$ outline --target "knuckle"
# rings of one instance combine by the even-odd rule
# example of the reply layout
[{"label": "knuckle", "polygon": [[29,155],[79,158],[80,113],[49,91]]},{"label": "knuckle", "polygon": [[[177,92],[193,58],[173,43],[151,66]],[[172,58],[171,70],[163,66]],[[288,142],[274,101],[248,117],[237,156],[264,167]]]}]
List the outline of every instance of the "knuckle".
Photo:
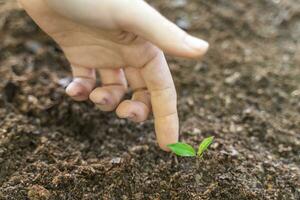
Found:
[{"label": "knuckle", "polygon": [[153,89],[151,92],[151,96],[156,97],[172,98],[177,97],[177,93],[175,87],[171,86],[168,86],[163,88]]},{"label": "knuckle", "polygon": [[177,111],[175,108],[174,110],[164,113],[158,116],[155,116],[155,119],[167,118],[171,118],[178,115]]},{"label": "knuckle", "polygon": [[163,55],[163,53],[160,49],[149,42],[147,42],[138,37],[131,43],[132,44],[127,45],[122,49],[122,53],[123,57],[126,62],[127,66],[129,66],[135,68],[143,68],[148,65],[147,64]]},{"label": "knuckle", "polygon": [[132,33],[124,31],[120,32],[117,36],[117,42],[124,45],[129,45],[135,42],[138,38],[138,36]]},{"label": "knuckle", "polygon": [[[153,90],[151,93],[154,115],[154,118],[163,118],[175,115],[177,115],[177,100],[176,91],[174,87],[167,87],[161,89]],[[164,106],[160,106],[163,102]]]},{"label": "knuckle", "polygon": [[163,52],[157,47],[149,43],[147,43],[144,47],[143,51],[140,51],[143,53],[144,57],[144,63],[139,67],[143,68],[149,64],[147,63],[149,63],[161,57],[162,55],[163,57]]}]

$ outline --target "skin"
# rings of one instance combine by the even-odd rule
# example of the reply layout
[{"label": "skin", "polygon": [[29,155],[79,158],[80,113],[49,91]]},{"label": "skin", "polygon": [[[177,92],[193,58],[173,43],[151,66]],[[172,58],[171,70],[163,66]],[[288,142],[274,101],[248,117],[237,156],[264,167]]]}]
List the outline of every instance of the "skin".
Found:
[{"label": "skin", "polygon": [[[208,48],[208,43],[189,35],[164,17],[142,0],[103,0],[99,1],[93,0],[19,0],[20,4],[40,27],[57,42],[62,49],[72,68],[73,80],[66,89],[66,93],[76,101],[84,101],[89,99],[93,102],[103,111],[115,111],[120,118],[126,118],[136,122],[141,122],[146,120],[151,112],[153,113],[158,144],[164,150],[168,150],[167,145],[178,141],[179,124],[177,110],[177,98],[175,88],[170,71],[163,52],[176,56],[191,58],[198,58],[204,55]],[[132,99],[123,101],[123,96],[130,88],[133,92]],[[100,74],[102,85],[96,87],[96,73]]]}]

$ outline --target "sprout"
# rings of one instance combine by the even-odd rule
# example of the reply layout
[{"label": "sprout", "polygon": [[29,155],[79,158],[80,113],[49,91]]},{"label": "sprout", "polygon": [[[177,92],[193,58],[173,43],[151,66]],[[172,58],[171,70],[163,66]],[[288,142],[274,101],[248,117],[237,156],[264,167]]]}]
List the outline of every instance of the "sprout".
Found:
[{"label": "sprout", "polygon": [[204,152],[208,149],[209,145],[213,143],[214,138],[213,136],[206,138],[199,144],[198,150],[196,155],[195,149],[190,145],[185,143],[178,142],[178,143],[168,145],[172,152],[179,156],[186,157],[197,157],[195,156],[202,158]]},{"label": "sprout", "polygon": [[212,135],[211,137],[205,138],[200,144],[198,148],[197,156],[202,157],[204,152],[205,152],[212,143],[214,139],[214,138]]},{"label": "sprout", "polygon": [[183,143],[179,143],[181,142],[173,144],[168,145],[168,146],[171,150],[173,152],[177,155],[179,156],[186,157],[192,157],[196,156],[196,153],[193,147],[187,144]]}]

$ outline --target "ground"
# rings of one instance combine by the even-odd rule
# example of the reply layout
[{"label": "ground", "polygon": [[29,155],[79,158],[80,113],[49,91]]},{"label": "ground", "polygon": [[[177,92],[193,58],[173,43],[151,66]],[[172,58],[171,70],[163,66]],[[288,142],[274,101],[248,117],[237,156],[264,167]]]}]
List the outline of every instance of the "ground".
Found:
[{"label": "ground", "polygon": [[30,19],[23,11],[16,7],[13,1],[4,4],[0,2],[0,129],[0,199],[10,200],[75,199],[91,200],[96,199],[267,199],[291,200],[300,198],[300,22],[300,0],[245,0],[241,1],[223,0],[167,0],[163,1],[156,0],[150,2],[165,15],[190,33],[208,40],[211,45],[208,55],[202,60],[186,60],[168,57],[169,62],[178,91],[181,132],[180,139],[195,146],[206,136],[215,136],[215,141],[201,161],[191,158],[178,158],[171,154],[161,151],[156,144],[152,119],[140,125],[116,118],[114,113],[101,113],[91,102],[79,103],[74,102],[64,94],[64,88],[71,78],[68,64],[60,50]]}]

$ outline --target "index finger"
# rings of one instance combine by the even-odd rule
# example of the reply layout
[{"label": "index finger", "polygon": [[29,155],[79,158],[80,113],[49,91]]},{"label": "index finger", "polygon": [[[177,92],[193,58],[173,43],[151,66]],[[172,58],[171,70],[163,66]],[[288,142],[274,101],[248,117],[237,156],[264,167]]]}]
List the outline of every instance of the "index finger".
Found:
[{"label": "index finger", "polygon": [[155,123],[155,128],[157,139],[159,145],[162,149],[167,151],[169,150],[167,146],[168,144],[177,143],[178,139],[179,126],[177,108],[177,96],[176,91],[170,70],[167,63],[163,52],[159,51],[153,59],[149,62],[141,69],[141,73],[145,81],[151,96],[151,101]]}]

